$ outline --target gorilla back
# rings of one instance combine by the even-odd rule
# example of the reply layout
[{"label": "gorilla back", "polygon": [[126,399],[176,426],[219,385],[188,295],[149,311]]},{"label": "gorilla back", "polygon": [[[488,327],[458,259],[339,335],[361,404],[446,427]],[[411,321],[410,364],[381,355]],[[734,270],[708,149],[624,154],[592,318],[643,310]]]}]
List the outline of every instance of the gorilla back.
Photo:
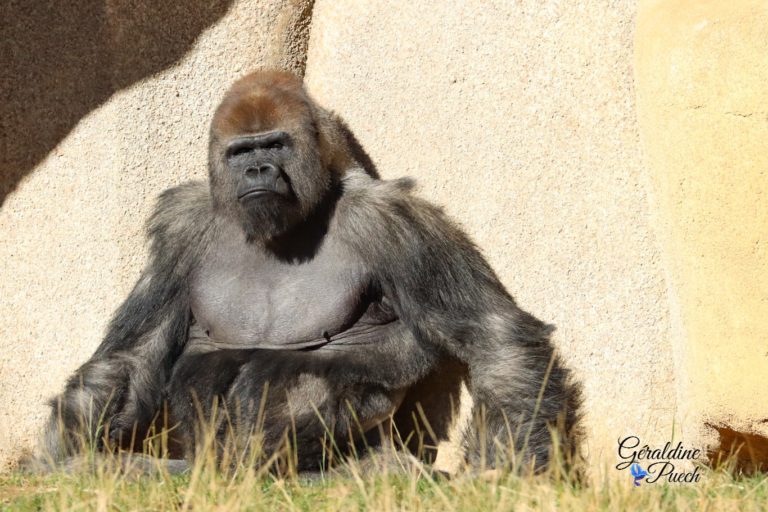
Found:
[{"label": "gorilla back", "polygon": [[[107,333],[93,357],[79,369],[56,400],[47,432],[47,451],[58,459],[84,448],[82,439],[121,440],[146,432],[166,398],[189,456],[199,441],[198,421],[209,421],[214,400],[237,412],[235,435],[244,442],[260,429],[267,455],[281,450],[287,437],[295,440],[300,469],[317,468],[326,457],[324,443],[330,438],[336,447],[354,443],[400,407],[404,394],[455,359],[466,365],[477,418],[465,439],[471,463],[495,465],[512,457],[541,469],[550,460],[554,436],[567,453],[574,449],[579,392],[549,341],[550,327],[519,309],[474,245],[439,209],[411,194],[409,180],[385,181],[376,178],[359,163],[365,160],[341,121],[309,99],[299,79],[283,72],[258,72],[241,79],[227,93],[212,121],[209,154],[209,184],[191,183],[164,192],[150,221],[151,258],[138,283],[114,316]],[[215,428],[223,438],[223,422]]]}]

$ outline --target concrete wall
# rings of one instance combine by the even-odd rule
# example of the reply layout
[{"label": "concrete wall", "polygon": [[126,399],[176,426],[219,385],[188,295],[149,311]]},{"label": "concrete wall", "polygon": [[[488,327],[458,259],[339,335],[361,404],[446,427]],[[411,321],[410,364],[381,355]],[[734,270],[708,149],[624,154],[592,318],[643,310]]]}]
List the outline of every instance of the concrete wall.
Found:
[{"label": "concrete wall", "polygon": [[0,244],[0,463],[8,462],[22,449],[30,446],[47,412],[45,401],[60,391],[67,376],[91,355],[102,335],[111,314],[132,287],[145,258],[143,226],[159,191],[189,179],[205,177],[208,123],[223,92],[235,78],[260,65],[283,66],[303,71],[310,2],[270,0],[167,2],[148,0],[107,0],[99,2],[4,2],[1,13],[4,55],[0,115],[2,126]]},{"label": "concrete wall", "polygon": [[634,434],[652,445],[670,440],[674,423],[686,444],[727,441],[726,437],[755,440],[758,451],[765,435],[767,392],[759,377],[766,374],[766,269],[765,142],[766,14],[762,2],[670,0],[599,2],[484,2],[308,0],[248,0],[189,3],[183,8],[152,0],[107,0],[52,7],[42,2],[5,2],[0,13],[4,51],[0,116],[0,202],[0,463],[9,461],[31,442],[45,414],[43,403],[96,347],[111,313],[130,288],[146,256],[141,227],[159,190],[204,173],[208,121],[221,93],[235,77],[264,64],[305,71],[309,89],[320,102],[342,114],[386,179],[410,174],[420,181],[420,194],[444,206],[471,233],[522,307],[557,326],[556,343],[585,386],[588,456],[613,461],[617,437]]},{"label": "concrete wall", "polygon": [[734,443],[747,443],[748,449],[741,458],[749,459],[749,451],[768,465],[768,294],[768,85],[768,3],[755,0],[729,2],[692,0],[664,1],[641,1],[637,33],[636,68],[640,124],[657,211],[655,224],[664,248],[664,262],[677,311],[675,326],[679,381],[685,399],[685,436],[713,442],[726,449]]},{"label": "concrete wall", "polygon": [[555,2],[374,2],[316,0],[305,76],[310,90],[320,102],[340,112],[367,149],[383,177],[414,176],[421,185],[421,194],[441,205],[468,229],[521,306],[557,326],[556,343],[585,385],[589,454],[593,457],[614,457],[617,437],[635,434],[650,442],[665,442],[671,434],[676,401],[667,294],[659,248],[649,222],[646,173],[640,154],[633,91],[632,50],[635,2],[611,3]]}]

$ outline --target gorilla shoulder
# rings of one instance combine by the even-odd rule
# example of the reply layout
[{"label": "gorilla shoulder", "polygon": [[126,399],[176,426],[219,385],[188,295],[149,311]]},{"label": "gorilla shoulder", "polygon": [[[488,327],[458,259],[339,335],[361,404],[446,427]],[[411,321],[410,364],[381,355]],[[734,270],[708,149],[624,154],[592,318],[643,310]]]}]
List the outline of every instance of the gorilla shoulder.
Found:
[{"label": "gorilla shoulder", "polygon": [[147,223],[147,231],[152,239],[177,244],[181,240],[190,240],[207,228],[213,217],[212,203],[208,184],[203,181],[190,181],[168,189],[160,194],[153,212]]},{"label": "gorilla shoulder", "polygon": [[374,178],[361,169],[351,169],[346,174],[341,182],[343,192],[337,208],[337,213],[334,217],[336,225],[341,232],[360,237],[376,236],[378,230],[378,235],[385,235],[397,226],[390,224],[403,215],[412,203],[425,203],[410,193],[416,184],[412,178],[402,178],[390,180],[385,180]]}]

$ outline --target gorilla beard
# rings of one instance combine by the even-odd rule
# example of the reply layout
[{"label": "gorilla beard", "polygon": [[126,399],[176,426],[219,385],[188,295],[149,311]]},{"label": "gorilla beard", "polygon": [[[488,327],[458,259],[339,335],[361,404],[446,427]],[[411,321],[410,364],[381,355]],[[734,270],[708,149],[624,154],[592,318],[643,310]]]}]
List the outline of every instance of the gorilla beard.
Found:
[{"label": "gorilla beard", "polygon": [[240,224],[246,236],[246,240],[250,243],[264,242],[281,237],[303,221],[304,217],[297,205],[290,200],[276,195],[265,198],[259,198],[257,203],[249,207],[247,204],[241,206],[239,218]]}]

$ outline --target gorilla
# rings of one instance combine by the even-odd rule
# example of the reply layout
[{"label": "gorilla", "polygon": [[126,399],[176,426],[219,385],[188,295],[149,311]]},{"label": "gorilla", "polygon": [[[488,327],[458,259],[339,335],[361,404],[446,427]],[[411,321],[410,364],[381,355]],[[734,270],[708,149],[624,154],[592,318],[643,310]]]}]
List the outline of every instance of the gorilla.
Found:
[{"label": "gorilla", "polygon": [[265,455],[277,454],[292,439],[299,471],[317,469],[327,463],[328,443],[339,449],[351,448],[403,409],[406,395],[434,375],[450,371],[451,360],[466,369],[476,419],[463,435],[469,463],[495,465],[511,455],[535,468],[547,467],[555,443],[567,451],[574,446],[580,390],[550,344],[551,327],[520,309],[470,239],[436,207],[411,194],[411,180],[381,180],[340,118],[317,105],[307,94],[300,79],[284,71],[258,71],[239,80],[229,89],[212,120],[209,149],[209,183],[192,182],[164,191],[148,224],[150,259],[133,290],[114,315],[104,339],[92,357],[70,377],[62,394],[53,400],[44,442],[48,455],[59,461],[91,446],[104,450],[148,434],[163,410],[175,425],[174,436],[189,459],[202,441],[202,425],[211,426],[221,446],[227,430],[244,442],[259,431]]}]

